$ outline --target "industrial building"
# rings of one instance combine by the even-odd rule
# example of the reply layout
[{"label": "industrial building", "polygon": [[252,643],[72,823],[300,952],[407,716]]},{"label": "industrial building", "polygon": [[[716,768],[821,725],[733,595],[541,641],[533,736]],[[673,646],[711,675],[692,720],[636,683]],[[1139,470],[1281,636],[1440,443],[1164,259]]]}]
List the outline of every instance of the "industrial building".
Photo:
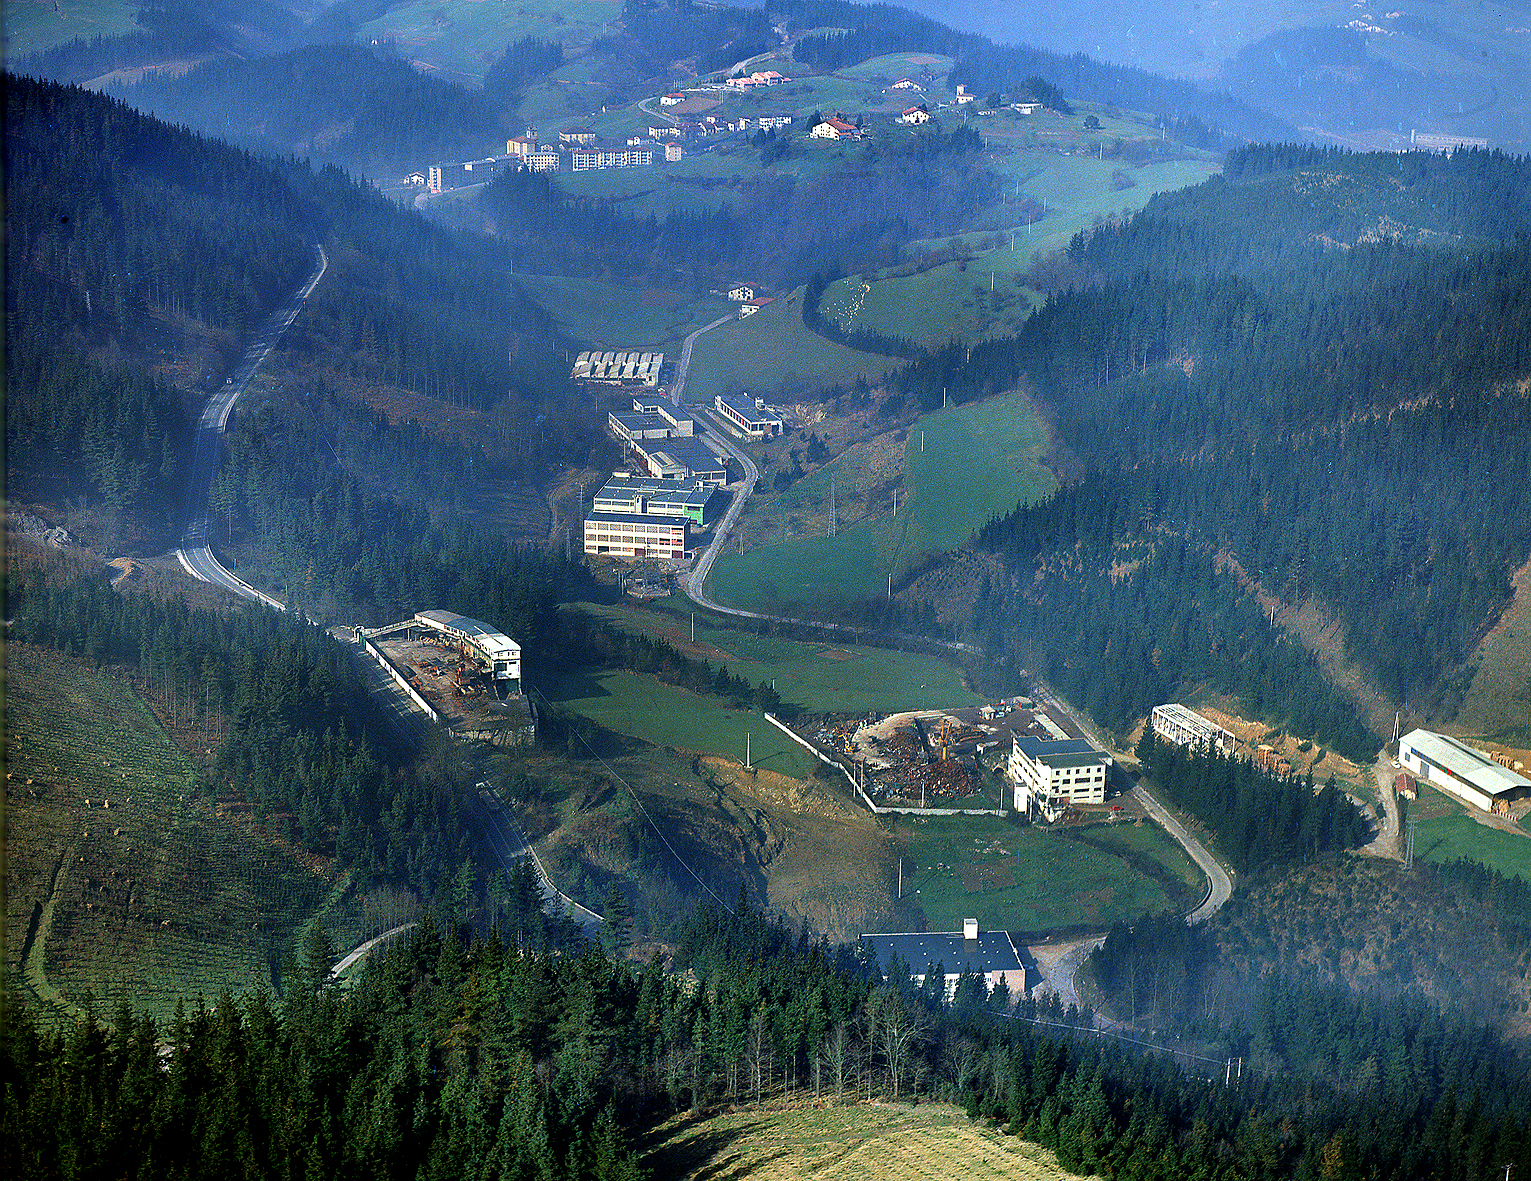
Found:
[{"label": "industrial building", "polygon": [[590,351],[580,353],[571,371],[571,379],[583,383],[653,387],[657,387],[664,356],[662,352],[619,351],[615,352]]},{"label": "industrial building", "polygon": [[1399,761],[1416,775],[1466,803],[1485,811],[1507,812],[1510,801],[1531,794],[1531,780],[1493,761],[1488,755],[1467,746],[1454,738],[1421,729],[1416,729],[1401,737],[1399,744]]},{"label": "industrial building", "polygon": [[728,461],[726,451],[701,436],[676,436],[659,440],[642,440],[629,442],[629,452],[648,475],[656,479],[684,481],[698,481],[720,487],[728,483]]},{"label": "industrial building", "polygon": [[610,411],[607,426],[619,440],[630,443],[645,439],[664,439],[674,437],[692,437],[695,432],[694,420],[682,413],[661,398],[633,398],[632,411]]},{"label": "industrial building", "polygon": [[1048,822],[1056,821],[1067,808],[1080,804],[1104,804],[1105,786],[1112,757],[1083,739],[1047,739],[1026,735],[1015,735],[1006,771],[1014,787],[1014,807],[1019,811],[1037,810]]},{"label": "industrial building", "polygon": [[584,553],[591,555],[605,555],[622,558],[655,558],[683,560],[686,556],[690,518],[683,516],[642,515],[624,512],[593,512],[587,516],[584,526]]},{"label": "industrial building", "polygon": [[1025,971],[1013,942],[1005,931],[980,931],[976,918],[966,918],[962,932],[936,933],[874,933],[860,935],[861,943],[870,951],[885,978],[896,961],[908,968],[915,985],[923,986],[927,972],[939,967],[944,977],[946,1001],[953,999],[959,977],[965,972],[980,976],[991,991],[1003,982],[1012,997],[1018,997],[1025,991]]},{"label": "industrial building", "polygon": [[1175,745],[1230,754],[1235,750],[1236,739],[1232,733],[1182,705],[1173,703],[1155,706],[1151,714],[1151,725],[1157,736]]},{"label": "industrial building", "polygon": [[594,496],[593,512],[607,514],[650,515],[666,517],[686,517],[698,528],[706,527],[714,513],[714,506],[721,497],[714,486],[699,480],[687,481],[646,479],[617,474]]},{"label": "industrial building", "polygon": [[767,406],[763,399],[750,397],[746,395],[728,395],[720,394],[715,396],[715,409],[731,424],[750,437],[769,438],[782,433],[784,426],[781,416],[775,409]]}]

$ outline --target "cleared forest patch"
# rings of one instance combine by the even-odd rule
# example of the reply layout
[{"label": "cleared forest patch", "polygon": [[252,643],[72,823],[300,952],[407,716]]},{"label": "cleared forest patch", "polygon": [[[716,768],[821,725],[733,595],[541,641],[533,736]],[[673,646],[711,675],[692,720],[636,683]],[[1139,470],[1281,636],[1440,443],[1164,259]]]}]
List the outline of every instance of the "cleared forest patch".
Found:
[{"label": "cleared forest patch", "polygon": [[891,1181],[923,1181],[941,1178],[1005,1178],[1023,1181],[1062,1181],[1073,1176],[1061,1168],[1050,1151],[971,1121],[955,1106],[933,1103],[913,1107],[889,1105],[755,1107],[700,1117],[680,1116],[659,1125],[648,1138],[644,1163],[652,1175],[674,1178],[750,1178],[754,1181],[783,1181],[810,1177],[818,1181],[858,1181],[871,1175]]},{"label": "cleared forest patch", "polygon": [[121,999],[160,1019],[172,1015],[177,999],[277,981],[301,924],[320,908],[334,884],[326,873],[305,867],[269,835],[219,816],[210,800],[198,799],[196,769],[124,679],[46,649],[15,643],[7,649],[8,925],[20,935],[7,946],[7,973],[20,990],[55,1015],[67,1014],[91,996],[105,1015]]}]

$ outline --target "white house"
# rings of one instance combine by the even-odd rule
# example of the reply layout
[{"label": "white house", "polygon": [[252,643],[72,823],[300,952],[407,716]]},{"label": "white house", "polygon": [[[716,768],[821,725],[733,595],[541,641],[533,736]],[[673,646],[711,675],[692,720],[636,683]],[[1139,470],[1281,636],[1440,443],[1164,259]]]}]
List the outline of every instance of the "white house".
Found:
[{"label": "white house", "polygon": [[742,302],[755,298],[755,288],[748,284],[739,284],[729,290],[728,297],[731,301]]},{"label": "white house", "polygon": [[757,297],[743,302],[739,310],[739,318],[744,319],[758,311],[769,303],[774,301],[772,297]]},{"label": "white house", "polygon": [[686,101],[686,96],[681,93],[672,93],[661,96],[660,101],[660,106],[672,106],[681,104]]},{"label": "white house", "polygon": [[861,934],[861,941],[872,954],[885,978],[894,962],[900,962],[909,970],[913,984],[923,987],[928,971],[939,968],[944,978],[944,1000],[952,1001],[960,975],[965,971],[981,977],[990,991],[1003,983],[1012,998],[1017,998],[1025,991],[1025,971],[1008,933],[1001,931],[980,931],[976,918],[965,918],[963,932],[883,933]]},{"label": "white house", "polygon": [[902,112],[898,119],[901,124],[910,125],[929,123],[930,116],[926,110],[917,106],[908,108]]},{"label": "white house", "polygon": [[924,92],[924,87],[912,79],[904,77],[893,83],[889,88],[895,90],[911,90],[920,92]]},{"label": "white house", "polygon": [[810,137],[834,140],[852,139],[859,138],[862,133],[857,127],[836,116],[824,120],[811,128]]}]

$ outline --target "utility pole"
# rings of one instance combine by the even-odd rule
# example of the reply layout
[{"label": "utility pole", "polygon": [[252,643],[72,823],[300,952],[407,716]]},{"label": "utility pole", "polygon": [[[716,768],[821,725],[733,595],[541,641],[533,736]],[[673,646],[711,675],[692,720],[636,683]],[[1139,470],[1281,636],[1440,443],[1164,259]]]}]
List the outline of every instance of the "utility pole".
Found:
[{"label": "utility pole", "polygon": [[751,759],[750,742],[751,736],[749,732],[746,732],[746,769],[751,769]]},{"label": "utility pole", "polygon": [[695,618],[694,611],[690,613],[690,639],[693,644],[695,643]]},{"label": "utility pole", "polygon": [[836,476],[832,473],[831,478],[829,513],[828,537],[835,538],[837,529],[836,516]]},{"label": "utility pole", "polygon": [[1411,814],[1406,823],[1406,844],[1404,862],[1404,869],[1413,869],[1415,836],[1417,821],[1416,817]]}]

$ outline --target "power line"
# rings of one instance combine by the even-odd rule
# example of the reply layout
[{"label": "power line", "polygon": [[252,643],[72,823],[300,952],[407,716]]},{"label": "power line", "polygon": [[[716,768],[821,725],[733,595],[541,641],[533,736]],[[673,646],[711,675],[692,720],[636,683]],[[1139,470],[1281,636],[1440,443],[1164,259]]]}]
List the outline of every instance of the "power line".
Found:
[{"label": "power line", "polygon": [[[575,729],[575,736],[590,754],[614,780],[622,784],[647,822],[678,863],[730,914],[734,913],[732,909],[689,865],[678,853],[649,815],[634,789],[593,749],[585,738]],[[529,691],[541,699],[545,707],[551,709],[552,703],[537,689],[529,686]]]}]

